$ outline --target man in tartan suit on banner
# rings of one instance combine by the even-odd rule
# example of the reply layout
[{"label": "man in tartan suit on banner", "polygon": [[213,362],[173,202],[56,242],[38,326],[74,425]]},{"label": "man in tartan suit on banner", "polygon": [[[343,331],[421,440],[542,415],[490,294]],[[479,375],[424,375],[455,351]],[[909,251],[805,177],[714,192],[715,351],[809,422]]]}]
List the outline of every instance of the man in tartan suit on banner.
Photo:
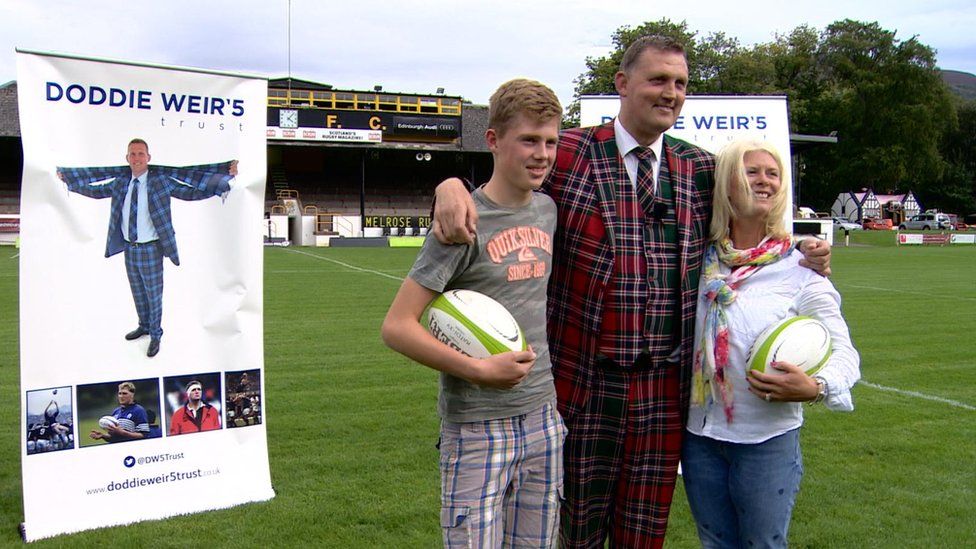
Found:
[{"label": "man in tartan suit on banner", "polygon": [[185,167],[151,166],[148,145],[143,139],[133,139],[128,145],[126,157],[128,166],[72,168],[58,167],[58,175],[70,191],[92,198],[112,198],[105,256],[109,257],[124,251],[126,270],[139,321],[138,327],[125,335],[125,339],[134,340],[146,335],[151,336],[146,356],[153,357],[158,353],[163,331],[161,327],[163,276],[163,257],[167,257],[176,265],[180,265],[171,215],[170,197],[186,200],[201,200],[220,195],[225,196],[230,190],[230,181],[237,175],[237,161]]},{"label": "man in tartan suit on banner", "polygon": [[[549,338],[559,409],[569,430],[565,448],[565,501],[562,509],[561,544],[565,547],[602,547],[608,539],[612,547],[662,547],[675,482],[689,397],[693,330],[699,277],[711,209],[714,163],[711,153],[663,133],[675,123],[684,102],[689,70],[683,46],[668,37],[648,36],[636,40],[626,51],[614,81],[622,102],[617,120],[601,126],[566,130],[561,134],[555,166],[543,188],[557,203],[558,219],[548,300]],[[476,218],[459,181],[450,180],[438,187],[434,234],[444,241],[466,241],[474,231]],[[829,272],[829,247],[814,244],[805,251],[820,271]]]}]

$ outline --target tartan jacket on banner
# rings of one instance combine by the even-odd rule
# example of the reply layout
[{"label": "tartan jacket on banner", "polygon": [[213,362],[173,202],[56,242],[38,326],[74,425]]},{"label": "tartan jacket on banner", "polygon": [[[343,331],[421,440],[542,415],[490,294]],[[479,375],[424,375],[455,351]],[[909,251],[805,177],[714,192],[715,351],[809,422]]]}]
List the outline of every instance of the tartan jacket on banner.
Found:
[{"label": "tartan jacket on banner", "polygon": [[[601,126],[568,130],[561,134],[555,167],[546,184],[546,190],[558,206],[558,222],[548,304],[550,349],[561,414],[568,417],[581,410],[586,404],[600,337],[605,292],[613,272],[615,254],[614,242],[619,223],[613,189],[620,179],[627,180],[628,176],[617,148],[612,122]],[[712,203],[714,159],[710,153],[688,143],[665,135],[662,154],[674,191],[680,289],[676,298],[680,321],[681,369],[682,415],[687,412],[693,342],[693,333],[698,284]],[[618,358],[621,362],[632,362],[645,344],[642,334],[635,332],[625,342]],[[655,303],[647,303],[647,314],[654,314]]]},{"label": "tartan jacket on banner", "polygon": [[[170,197],[185,200],[202,200],[230,191],[229,181],[235,177],[228,173],[231,161],[221,163],[183,167],[149,165],[147,188],[150,215],[154,227],[158,233],[163,255],[168,258],[176,265],[180,265],[171,215]],[[93,198],[112,198],[105,256],[109,257],[124,250],[125,244],[121,230],[122,208],[131,177],[130,166],[113,166],[115,167],[57,168],[64,178],[69,190]]]}]

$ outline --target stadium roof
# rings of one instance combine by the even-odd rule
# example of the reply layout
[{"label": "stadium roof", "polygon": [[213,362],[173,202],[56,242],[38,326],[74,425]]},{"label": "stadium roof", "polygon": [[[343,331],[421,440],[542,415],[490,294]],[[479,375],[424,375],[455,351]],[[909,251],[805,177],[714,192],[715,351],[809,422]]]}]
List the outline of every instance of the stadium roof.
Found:
[{"label": "stadium roof", "polygon": [[836,135],[817,135],[799,134],[791,133],[790,137],[791,153],[797,153],[802,152],[814,147],[829,144],[836,144],[838,141]]},{"label": "stadium roof", "polygon": [[16,81],[11,81],[0,87],[0,137],[20,137],[19,114],[17,100],[17,85]]}]

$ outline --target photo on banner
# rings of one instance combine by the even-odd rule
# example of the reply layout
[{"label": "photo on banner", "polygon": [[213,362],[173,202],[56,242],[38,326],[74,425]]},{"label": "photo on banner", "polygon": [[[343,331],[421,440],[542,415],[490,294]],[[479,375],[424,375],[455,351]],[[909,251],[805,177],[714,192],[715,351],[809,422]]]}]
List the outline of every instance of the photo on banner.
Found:
[{"label": "photo on banner", "polygon": [[[225,428],[224,373],[247,369],[263,380],[263,252],[260,220],[264,212],[267,80],[260,78],[199,70],[21,51],[17,52],[19,109],[24,158],[21,206],[20,323],[23,433],[40,426],[23,439],[24,536],[27,541],[82,530],[272,499],[264,421],[230,435]],[[65,517],[51,522],[44,493],[59,492]],[[171,436],[174,414],[187,430],[212,431],[203,436]],[[205,500],[186,501],[182,496],[188,488],[213,495]],[[56,479],[45,473],[52,467],[69,468],[77,474]],[[44,399],[57,403],[58,413],[35,410]],[[151,510],[137,503],[148,499],[155,502]]]},{"label": "photo on banner", "polygon": [[260,370],[249,370],[251,371],[226,372],[226,383],[227,391],[226,395],[227,421],[227,428],[247,427],[263,423],[262,418],[262,411],[261,374]]},{"label": "photo on banner", "polygon": [[72,388],[66,386],[28,391],[26,395],[26,454],[32,454],[71,449],[75,448],[74,429],[75,418],[73,410]]},{"label": "photo on banner", "polygon": [[164,381],[164,399],[166,403],[166,429],[169,436],[190,434],[221,429],[223,424],[222,417],[220,372],[210,372],[168,377]]}]

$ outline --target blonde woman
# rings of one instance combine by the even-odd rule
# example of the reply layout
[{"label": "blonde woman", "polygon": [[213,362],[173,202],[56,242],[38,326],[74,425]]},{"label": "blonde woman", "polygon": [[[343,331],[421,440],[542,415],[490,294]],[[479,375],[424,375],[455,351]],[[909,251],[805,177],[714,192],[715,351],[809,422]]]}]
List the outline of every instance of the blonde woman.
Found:
[{"label": "blonde woman", "polygon": [[[729,144],[716,158],[714,206],[699,292],[691,403],[682,454],[684,484],[703,548],[786,547],[789,522],[802,475],[799,429],[803,422],[802,402],[823,403],[831,410],[852,411],[851,388],[859,377],[859,359],[840,311],[840,297],[828,279],[797,265],[803,254],[796,250],[783,220],[787,202],[782,159],[774,147],[762,142],[739,141]],[[833,352],[825,367],[812,378],[794,364],[774,363],[774,373],[747,372],[746,355],[756,337],[772,323],[794,315],[809,315],[823,322],[831,333]]]}]

